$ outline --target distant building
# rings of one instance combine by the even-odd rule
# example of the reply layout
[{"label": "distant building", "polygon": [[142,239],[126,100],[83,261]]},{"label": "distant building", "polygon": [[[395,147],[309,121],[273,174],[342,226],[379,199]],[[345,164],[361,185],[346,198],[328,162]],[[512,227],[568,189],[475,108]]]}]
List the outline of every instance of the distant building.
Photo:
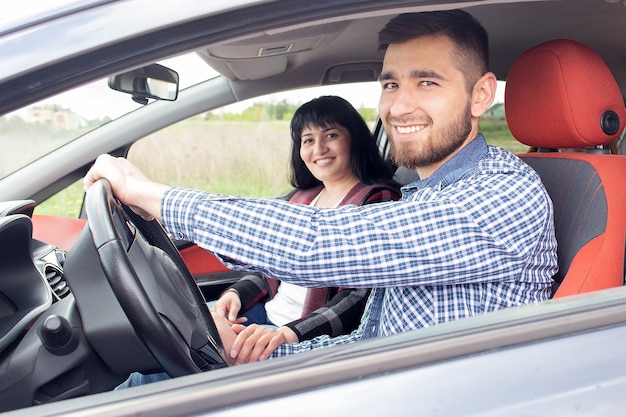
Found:
[{"label": "distant building", "polygon": [[76,129],[84,125],[84,121],[81,117],[69,110],[57,105],[47,105],[39,107],[33,107],[28,110],[26,123],[41,124],[63,129]]}]

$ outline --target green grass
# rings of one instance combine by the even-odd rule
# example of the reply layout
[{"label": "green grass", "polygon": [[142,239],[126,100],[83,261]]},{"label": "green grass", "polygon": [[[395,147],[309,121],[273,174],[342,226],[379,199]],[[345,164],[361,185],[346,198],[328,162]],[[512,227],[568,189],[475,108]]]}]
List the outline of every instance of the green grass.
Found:
[{"label": "green grass", "polygon": [[75,218],[79,217],[80,211],[84,196],[82,179],[74,183],[49,199],[37,205],[35,210],[35,214],[60,216],[64,217]]},{"label": "green grass", "polygon": [[[287,180],[290,146],[289,125],[288,121],[246,122],[209,121],[198,119],[190,119],[153,134],[134,145],[128,158],[136,164],[153,180],[168,184],[204,190],[229,195],[253,197],[274,197],[285,193],[291,188]],[[52,198],[38,205],[36,213],[71,217],[78,217],[83,199],[82,181],[78,181]],[[527,147],[517,142],[511,135],[504,120],[482,119],[480,128],[489,143],[506,148],[515,153],[525,152]]]},{"label": "green grass", "polygon": [[526,152],[529,147],[517,141],[511,134],[505,121],[500,119],[483,118],[479,125],[480,130],[483,134],[489,144],[501,147],[507,149],[515,154]]},{"label": "green grass", "polygon": [[285,121],[251,122],[206,121],[196,119],[183,122],[156,133],[134,145],[128,157],[134,163],[153,180],[168,184],[232,195],[259,197],[280,195],[290,189],[287,179],[290,144],[289,123]]}]

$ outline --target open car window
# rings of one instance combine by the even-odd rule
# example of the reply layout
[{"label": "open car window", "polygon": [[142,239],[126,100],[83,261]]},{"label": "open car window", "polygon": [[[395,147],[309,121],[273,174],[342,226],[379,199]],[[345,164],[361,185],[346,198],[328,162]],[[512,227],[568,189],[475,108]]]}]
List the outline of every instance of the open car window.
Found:
[{"label": "open car window", "polygon": [[278,197],[292,190],[288,180],[291,147],[290,122],[292,115],[300,105],[321,95],[330,94],[340,95],[351,103],[357,109],[373,131],[377,118],[375,99],[363,100],[363,92],[371,91],[371,98],[378,96],[378,83],[360,83],[330,88],[317,87],[260,97],[200,114],[154,133],[132,145],[127,157],[152,178],[160,182],[225,194],[252,197]]}]

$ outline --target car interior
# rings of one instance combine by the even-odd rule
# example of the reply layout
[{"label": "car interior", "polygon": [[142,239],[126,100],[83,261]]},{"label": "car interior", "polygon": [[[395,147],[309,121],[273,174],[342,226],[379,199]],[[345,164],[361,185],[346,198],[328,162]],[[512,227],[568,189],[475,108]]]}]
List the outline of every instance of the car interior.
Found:
[{"label": "car interior", "polygon": [[[558,242],[559,271],[554,278],[553,297],[560,297],[624,285],[625,264],[626,212],[620,209],[626,201],[626,190],[619,186],[618,178],[625,174],[626,158],[615,154],[619,152],[613,144],[619,143],[626,124],[626,111],[620,88],[611,71],[599,55],[583,43],[567,39],[555,39],[535,46],[521,54],[513,63],[507,77],[505,100],[507,122],[514,137],[534,152],[518,154],[540,174],[553,200],[555,211],[555,230]],[[214,299],[240,275],[226,269],[211,255],[188,242],[178,242],[182,254],[208,299]],[[386,134],[379,119],[373,132],[385,157],[391,163]],[[401,184],[407,184],[417,178],[416,172],[394,165],[396,180]],[[534,83],[538,88],[528,89],[530,83]]]},{"label": "car interior", "polygon": [[[183,26],[180,32],[190,35],[185,45],[222,77],[210,79],[185,90],[172,90],[179,82],[176,72],[152,62],[129,71],[117,71],[116,63],[94,69],[94,74],[110,76],[109,87],[129,94],[128,100],[150,105],[152,111],[130,113],[117,121],[127,127],[125,137],[116,137],[114,127],[105,125],[70,144],[56,156],[72,162],[66,173],[64,166],[46,167],[47,154],[25,169],[21,177],[7,178],[4,196],[11,197],[12,188],[20,187],[30,198],[14,198],[0,205],[0,269],[9,264],[11,269],[0,273],[0,355],[20,343],[39,348],[38,333],[22,338],[36,319],[43,329],[43,343],[53,354],[39,365],[59,374],[58,379],[48,383],[45,375],[28,376],[28,384],[41,385],[34,402],[45,403],[111,389],[129,369],[157,370],[164,364],[178,376],[197,372],[200,361],[204,370],[224,367],[214,326],[207,326],[201,311],[190,320],[187,312],[177,312],[184,321],[192,321],[189,331],[210,334],[210,346],[194,346],[194,358],[171,359],[179,346],[166,344],[164,338],[148,336],[161,331],[175,333],[178,322],[164,330],[155,318],[162,312],[145,310],[149,300],[127,299],[106,287],[94,294],[92,282],[76,280],[69,284],[64,275],[84,276],[79,259],[99,260],[87,237],[89,202],[77,218],[34,214],[35,205],[82,177],[105,142],[116,156],[126,156],[135,141],[197,113],[281,90],[311,86],[376,81],[382,65],[380,53],[375,48],[377,30],[388,21],[393,12],[356,19],[321,19],[313,24],[301,22],[284,28],[256,30],[253,26],[228,33],[231,40],[204,45],[201,36],[192,37],[195,25]],[[559,265],[553,288],[553,299],[624,286],[626,266],[626,187],[626,145],[622,139],[626,126],[626,70],[621,52],[603,44],[601,35],[580,31],[590,10],[597,10],[611,36],[626,38],[626,8],[609,1],[579,0],[558,9],[551,2],[507,3],[467,7],[487,27],[491,37],[492,72],[506,83],[504,106],[510,133],[530,150],[517,155],[538,172],[553,201]],[[190,242],[174,240],[175,251],[161,232],[135,218],[132,223],[146,235],[147,244],[163,248],[177,263],[183,262],[189,274],[178,275],[172,268],[151,273],[157,277],[175,275],[177,288],[195,303],[214,299],[245,274],[227,269],[216,257]],[[81,319],[89,324],[103,361],[90,361],[85,368],[65,369],[58,359],[69,349],[79,362],[92,354],[76,339],[56,331],[70,325],[57,318],[77,314],[61,303],[70,293],[81,294],[81,315],[102,298],[126,301],[137,317],[149,318],[139,323],[122,319],[123,311],[92,311]],[[124,240],[125,219],[133,214],[113,203],[105,187],[99,199],[111,203],[111,215],[92,210],[91,218],[102,218],[102,233],[123,230],[114,238]],[[0,381],[0,398],[15,397],[19,406],[28,395],[20,392],[22,381],[8,388]],[[373,130],[382,153],[391,163],[386,135],[379,119]],[[30,172],[44,169],[56,180],[45,187],[27,179]],[[127,358],[113,359],[119,346],[108,346],[106,340],[113,334],[126,342]],[[415,172],[396,166],[396,179],[403,185],[416,179]],[[72,156],[72,146],[88,145],[90,155]],[[11,280],[16,262],[24,278],[19,287]],[[85,387],[82,371],[103,376]],[[19,367],[10,371],[11,382],[26,378]],[[143,264],[149,264],[154,254],[141,246]],[[131,278],[118,282],[121,294],[134,284]],[[47,323],[37,318],[46,310],[55,313]],[[500,18],[502,14],[515,14],[514,26]],[[16,85],[27,85],[37,72],[16,81]],[[9,109],[3,96],[13,92],[0,93],[0,110]],[[139,326],[149,342],[140,342],[135,332]],[[43,96],[58,87],[37,87]],[[40,269],[53,293],[37,278]],[[530,27],[526,36],[507,35]],[[165,299],[162,303],[179,305],[185,301]],[[370,49],[350,47],[356,40]],[[168,101],[175,100],[179,110],[172,111]],[[197,285],[203,300],[190,288]],[[548,16],[543,22],[536,18],[538,13]],[[126,269],[127,265],[119,263],[113,269]],[[16,96],[13,102],[18,105],[22,99]],[[23,357],[36,356],[31,350]]]}]

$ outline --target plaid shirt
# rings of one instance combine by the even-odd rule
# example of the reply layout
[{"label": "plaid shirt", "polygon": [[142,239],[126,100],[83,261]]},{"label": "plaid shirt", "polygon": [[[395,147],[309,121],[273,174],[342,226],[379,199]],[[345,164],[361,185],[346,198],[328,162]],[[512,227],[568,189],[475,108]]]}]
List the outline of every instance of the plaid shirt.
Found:
[{"label": "plaid shirt", "polygon": [[344,206],[331,209],[320,209],[281,201],[230,197],[178,188],[170,189],[163,197],[161,211],[164,226],[176,238],[189,240],[217,255],[232,269],[261,272],[285,281],[304,286],[373,287],[360,327],[351,334],[333,338],[322,336],[295,344],[284,344],[274,352],[275,356],[360,340],[364,334],[382,336],[417,329],[460,318],[504,308],[548,299],[551,293],[552,276],[557,270],[552,204],[537,174],[517,157],[505,150],[487,145],[480,134],[428,178],[403,187],[401,201],[361,206]]}]

